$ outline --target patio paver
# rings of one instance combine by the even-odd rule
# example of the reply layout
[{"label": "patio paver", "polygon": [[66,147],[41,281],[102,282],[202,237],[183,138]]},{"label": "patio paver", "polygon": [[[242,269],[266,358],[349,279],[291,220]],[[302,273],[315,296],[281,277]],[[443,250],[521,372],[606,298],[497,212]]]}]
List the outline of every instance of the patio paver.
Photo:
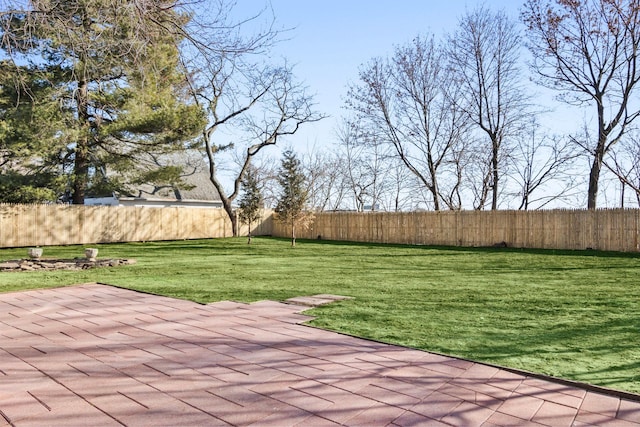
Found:
[{"label": "patio paver", "polygon": [[[502,425],[561,426],[617,425],[640,427],[640,402],[505,371],[494,367],[420,351],[368,341],[302,325],[309,317],[300,314],[307,306],[266,301],[247,304],[226,301],[205,305],[96,284],[0,294],[0,426],[81,425],[104,426],[118,425],[303,426],[345,425],[388,426],[423,425],[497,426]],[[321,295],[298,300],[305,303],[333,297]]]}]

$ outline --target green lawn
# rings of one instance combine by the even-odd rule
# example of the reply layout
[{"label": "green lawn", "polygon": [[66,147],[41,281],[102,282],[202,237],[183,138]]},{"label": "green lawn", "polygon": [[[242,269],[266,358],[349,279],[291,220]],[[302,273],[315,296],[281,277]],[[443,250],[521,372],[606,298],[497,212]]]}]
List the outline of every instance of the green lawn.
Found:
[{"label": "green lawn", "polygon": [[[284,239],[256,238],[250,247],[244,238],[191,241],[100,245],[100,257],[134,258],[139,262],[133,266],[72,272],[54,272],[0,273],[0,292],[98,281],[139,290],[205,302],[227,299],[249,302],[264,299],[283,300],[290,297],[323,293],[347,295],[356,298],[309,311],[315,316],[314,325],[359,336],[572,379],[633,392],[640,394],[640,255],[595,252],[423,247],[312,241],[300,241],[295,249]],[[44,257],[71,258],[83,254],[82,247],[44,248]],[[25,257],[26,249],[0,249],[0,261]]]}]

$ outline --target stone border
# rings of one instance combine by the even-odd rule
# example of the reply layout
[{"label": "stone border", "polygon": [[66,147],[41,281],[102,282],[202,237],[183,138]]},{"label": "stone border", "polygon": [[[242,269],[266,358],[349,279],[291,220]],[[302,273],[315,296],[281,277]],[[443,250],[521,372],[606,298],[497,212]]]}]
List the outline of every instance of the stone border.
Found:
[{"label": "stone border", "polygon": [[91,261],[84,258],[77,258],[73,259],[39,259],[41,260],[28,259],[12,260],[0,262],[0,272],[46,271],[67,270],[82,270],[100,267],[112,267],[135,264],[137,260],[131,259],[103,259]]}]

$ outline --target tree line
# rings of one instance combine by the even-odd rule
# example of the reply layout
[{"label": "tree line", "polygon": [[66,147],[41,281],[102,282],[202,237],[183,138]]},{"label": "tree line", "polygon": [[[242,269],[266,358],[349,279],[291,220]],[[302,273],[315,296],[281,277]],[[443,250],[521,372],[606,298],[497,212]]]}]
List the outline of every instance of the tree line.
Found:
[{"label": "tree line", "polygon": [[[589,209],[596,208],[604,169],[616,177],[622,189],[630,189],[640,201],[637,119],[640,109],[638,101],[638,63],[640,2],[618,0],[556,1],[528,0],[521,7],[522,32],[518,21],[501,11],[494,11],[484,6],[468,11],[460,18],[457,29],[441,38],[425,33],[406,44],[397,46],[391,55],[373,58],[361,67],[358,80],[349,87],[346,104],[349,114],[339,139],[348,152],[353,153],[352,147],[368,147],[365,163],[372,165],[371,159],[390,157],[407,170],[415,188],[405,187],[405,193],[419,194],[424,199],[418,203],[430,209],[498,209],[501,205],[520,209],[541,208],[553,203],[576,204],[576,186],[585,178],[584,165],[588,165],[586,202]],[[554,134],[539,125],[545,107],[537,103],[535,89],[528,80],[554,92],[570,111],[577,107],[591,118],[579,129],[566,122],[564,134]],[[378,200],[376,193],[371,192],[370,200]],[[524,60],[528,50],[528,65]]]},{"label": "tree line", "polygon": [[[300,160],[306,175],[308,206],[317,210],[496,209],[509,205],[519,209],[537,209],[556,203],[574,204],[583,196],[589,208],[597,208],[604,173],[609,174],[640,201],[640,135],[637,129],[640,0],[525,0],[519,19],[481,5],[459,18],[458,27],[445,36],[423,33],[362,65],[358,77],[347,89],[344,114],[331,150],[310,150]],[[271,60],[271,49],[287,37],[267,8],[250,17],[233,18],[233,2],[152,0],[1,0],[0,15],[0,199],[10,202],[61,201],[82,204],[86,198],[109,194],[131,194],[140,183],[184,187],[185,166],[175,159],[188,150],[205,159],[209,176],[236,230],[238,221],[236,209],[250,168],[266,204],[275,207],[283,190],[273,185],[279,176],[267,149],[297,133],[301,126],[324,118],[290,64]],[[544,106],[538,105],[530,80],[554,92],[568,108],[581,107],[593,118],[573,133],[554,134],[539,125]],[[576,193],[581,181],[586,181],[587,196]]]}]

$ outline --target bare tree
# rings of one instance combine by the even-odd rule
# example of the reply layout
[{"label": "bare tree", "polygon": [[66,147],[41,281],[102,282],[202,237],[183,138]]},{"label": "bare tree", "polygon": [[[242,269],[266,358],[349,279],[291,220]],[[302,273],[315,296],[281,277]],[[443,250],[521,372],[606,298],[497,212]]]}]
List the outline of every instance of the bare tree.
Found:
[{"label": "bare tree", "polygon": [[578,156],[572,144],[564,143],[559,137],[547,135],[534,118],[523,128],[521,133],[516,139],[516,145],[512,153],[514,165],[514,171],[511,175],[517,187],[516,200],[519,210],[529,210],[534,204],[537,209],[542,208],[555,201],[568,199],[573,196],[573,190],[575,186],[575,177],[572,172],[574,162]]},{"label": "bare tree", "polygon": [[[400,159],[393,157],[389,161],[385,174],[385,193],[381,196],[382,200],[383,210],[391,212],[398,212],[413,209],[421,204],[415,196],[420,190],[431,193],[421,185],[416,178]],[[432,200],[431,197],[424,197],[422,201],[428,203]]]},{"label": "bare tree", "polygon": [[316,211],[335,210],[342,204],[346,193],[344,170],[345,160],[335,152],[320,151],[315,145],[305,154],[301,156],[302,167],[306,176],[309,187],[308,202],[310,207]]},{"label": "bare tree", "polygon": [[621,186],[621,207],[625,207],[626,196],[625,192],[628,187],[635,196],[635,203],[640,207],[640,134],[636,131],[627,134],[624,139],[620,141],[620,149],[616,152],[612,152],[602,161],[605,167],[616,176]]},{"label": "bare tree", "polygon": [[444,203],[452,210],[461,210],[463,206],[463,195],[465,184],[465,174],[469,167],[471,160],[468,154],[468,148],[470,145],[470,139],[463,139],[452,151],[450,158],[447,162],[447,168],[451,170],[447,177],[449,183],[446,187],[446,192],[442,187],[440,194]]},{"label": "bare tree", "polygon": [[431,193],[434,210],[441,210],[440,183],[441,167],[447,162],[447,158],[466,130],[465,117],[449,95],[455,89],[444,64],[443,53],[432,35],[426,38],[417,37],[410,44],[396,48],[394,55],[389,59],[374,58],[360,72],[360,81],[349,88],[347,106],[357,113],[370,138],[393,147],[395,154],[415,176]]},{"label": "bare tree", "polygon": [[353,208],[360,212],[367,210],[376,210],[387,188],[385,177],[388,166],[389,154],[383,145],[379,143],[369,135],[362,132],[358,124],[345,120],[336,131],[339,143],[339,154],[344,160],[343,174],[345,179],[344,183],[353,197]]},{"label": "bare tree", "polygon": [[491,198],[491,209],[497,209],[502,171],[506,167],[501,163],[508,157],[503,154],[509,139],[521,120],[530,114],[529,100],[521,83],[522,74],[519,68],[520,37],[516,24],[503,11],[493,12],[483,7],[479,7],[475,10],[467,13],[460,20],[458,30],[449,37],[447,48],[447,56],[450,63],[449,69],[462,89],[457,100],[459,107],[465,110],[480,132],[488,138],[489,147],[478,152],[475,160],[489,163],[476,172],[481,174],[484,186],[476,189],[476,208],[483,209],[490,192]]},{"label": "bare tree", "polygon": [[538,74],[543,85],[559,91],[561,100],[571,105],[579,106],[590,105],[594,108],[597,122],[597,137],[594,144],[581,144],[591,157],[587,203],[588,209],[595,209],[597,205],[598,187],[604,158],[620,140],[640,113],[637,102],[633,101],[637,94],[637,84],[640,79],[638,57],[640,53],[640,3],[636,0],[588,0],[582,1],[552,0],[527,0],[523,8],[522,17],[528,28],[529,47],[534,59],[532,67]]},{"label": "bare tree", "polygon": [[[202,132],[211,181],[219,193],[225,210],[232,224],[233,234],[237,235],[237,218],[232,204],[240,192],[241,181],[252,158],[260,153],[264,148],[274,145],[283,138],[295,134],[304,123],[320,120],[322,116],[314,111],[312,98],[295,78],[291,67],[286,64],[275,67],[262,62],[271,45],[277,41],[278,35],[272,24],[255,33],[246,30],[249,36],[244,37],[242,32],[248,24],[260,18],[261,14],[239,22],[230,22],[228,17],[229,9],[233,4],[220,0],[213,14],[214,19],[189,26],[188,47],[183,50],[183,65],[189,76],[191,93],[196,103],[207,112],[208,121]],[[227,193],[220,176],[222,156],[233,149],[240,150],[240,167],[235,171],[231,190]]]},{"label": "bare tree", "polygon": [[488,150],[482,145],[474,145],[469,147],[465,154],[467,156],[466,166],[463,170],[465,186],[472,196],[472,205],[474,210],[481,210],[485,208],[492,188],[493,188],[492,179],[495,171],[492,167],[493,163],[492,158],[493,150]]}]

